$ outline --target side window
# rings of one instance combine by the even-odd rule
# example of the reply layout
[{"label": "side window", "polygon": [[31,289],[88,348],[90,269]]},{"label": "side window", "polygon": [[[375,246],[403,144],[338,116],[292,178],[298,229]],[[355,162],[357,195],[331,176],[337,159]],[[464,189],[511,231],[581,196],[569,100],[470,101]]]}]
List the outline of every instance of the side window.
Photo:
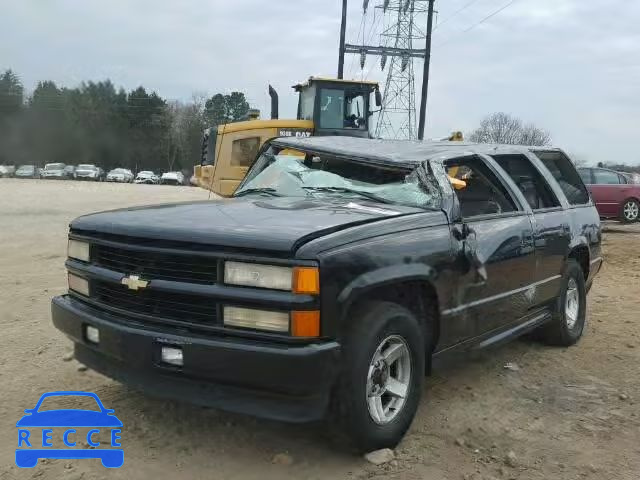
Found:
[{"label": "side window", "polygon": [[445,163],[445,167],[460,204],[462,216],[466,218],[482,215],[497,214],[516,211],[515,201],[482,159],[475,157],[466,157],[458,159],[454,159]]},{"label": "side window", "polygon": [[614,172],[607,170],[597,169],[593,169],[594,179],[594,184],[621,184],[620,179],[618,174]]},{"label": "side window", "polygon": [[577,170],[584,183],[588,185],[588,184],[592,184],[591,173],[591,169],[582,168]]},{"label": "side window", "polygon": [[304,120],[313,120],[316,89],[314,85],[300,91],[299,110],[298,118]]},{"label": "side window", "polygon": [[543,163],[558,183],[568,201],[572,205],[581,205],[589,202],[589,194],[581,178],[570,159],[562,151],[548,151],[534,150],[533,152]]},{"label": "side window", "polygon": [[547,182],[525,155],[496,155],[492,156],[501,167],[506,171],[523,194],[529,205],[534,210],[556,207],[560,206],[560,204]]},{"label": "side window", "polygon": [[619,174],[618,173],[620,184],[626,184],[630,183],[628,178],[625,175]]},{"label": "side window", "polygon": [[260,137],[250,137],[248,138],[240,139],[233,141],[232,145],[231,160],[231,166],[246,167],[250,167],[257,154],[260,147],[261,141]]}]

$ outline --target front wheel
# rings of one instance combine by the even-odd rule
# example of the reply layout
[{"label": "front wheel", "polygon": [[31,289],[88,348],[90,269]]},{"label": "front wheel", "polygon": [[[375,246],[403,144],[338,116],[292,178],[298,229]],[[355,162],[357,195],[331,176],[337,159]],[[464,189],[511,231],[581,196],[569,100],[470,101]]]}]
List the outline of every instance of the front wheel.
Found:
[{"label": "front wheel", "polygon": [[622,220],[627,223],[630,223],[638,221],[640,214],[640,209],[638,201],[634,199],[629,199],[624,202],[622,209]]},{"label": "front wheel", "polygon": [[343,341],[344,362],[339,385],[334,398],[334,417],[341,429],[359,450],[366,451],[397,446],[412,422],[420,399],[425,368],[425,338],[420,324],[412,312],[400,305],[389,302],[372,301],[358,309],[352,317],[352,324]]}]

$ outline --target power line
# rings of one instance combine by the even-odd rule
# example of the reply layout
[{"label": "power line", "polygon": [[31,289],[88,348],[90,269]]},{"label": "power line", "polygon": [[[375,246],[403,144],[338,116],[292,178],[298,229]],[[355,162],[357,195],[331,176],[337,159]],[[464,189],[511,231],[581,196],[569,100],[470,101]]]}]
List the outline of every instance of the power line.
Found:
[{"label": "power line", "polygon": [[[370,31],[369,39],[367,43],[372,43],[373,37],[375,33],[374,30],[375,28],[376,32],[379,25],[384,17],[384,15],[379,15],[376,21],[377,10],[374,10],[374,21],[372,24]],[[375,66],[377,62],[372,62],[366,74],[362,76],[361,80],[368,79],[370,74],[372,70]],[[361,73],[365,73],[364,72],[363,68]]]},{"label": "power line", "polygon": [[472,25],[453,36],[443,42],[439,43],[436,47],[440,47],[454,41],[457,37],[474,29],[485,22],[501,12],[516,2],[518,0],[511,0],[509,2]]},{"label": "power line", "polygon": [[[364,41],[365,23],[366,15],[363,14],[362,16],[357,39],[358,40],[360,39],[360,35],[362,34],[363,42],[362,42],[364,45]],[[355,56],[352,56],[348,71],[348,76],[351,77],[355,76],[355,71],[354,66],[355,60]]]},{"label": "power line", "polygon": [[463,11],[479,1],[480,0],[472,0],[466,4],[447,17],[443,20],[437,23],[433,30],[435,31],[436,30],[442,25],[450,20],[455,17]]}]

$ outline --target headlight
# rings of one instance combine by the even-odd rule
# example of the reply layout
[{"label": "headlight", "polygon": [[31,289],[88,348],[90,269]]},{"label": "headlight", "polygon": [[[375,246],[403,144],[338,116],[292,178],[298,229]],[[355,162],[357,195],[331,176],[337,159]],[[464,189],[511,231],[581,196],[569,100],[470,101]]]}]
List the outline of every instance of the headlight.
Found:
[{"label": "headlight", "polygon": [[291,291],[293,270],[291,267],[287,267],[228,261],[229,262],[225,262],[224,279],[226,284],[264,288]]},{"label": "headlight", "polygon": [[227,261],[224,266],[224,282],[227,284],[290,291],[301,294],[319,294],[319,271],[317,267],[289,267],[248,263],[243,262]]},{"label": "headlight", "polygon": [[90,262],[90,256],[89,249],[90,251],[89,243],[70,239],[68,242],[68,257],[72,258],[86,262]]},{"label": "headlight", "polygon": [[69,289],[81,294],[85,296],[89,296],[89,283],[87,279],[83,278],[71,273],[68,273],[68,283]]}]

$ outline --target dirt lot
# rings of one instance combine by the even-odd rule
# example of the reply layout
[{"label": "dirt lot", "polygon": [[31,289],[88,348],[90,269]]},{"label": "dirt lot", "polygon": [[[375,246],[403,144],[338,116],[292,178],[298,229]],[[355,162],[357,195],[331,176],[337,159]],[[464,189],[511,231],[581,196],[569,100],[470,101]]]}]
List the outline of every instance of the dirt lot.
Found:
[{"label": "dirt lot", "polygon": [[[321,425],[285,425],[146,397],[91,371],[79,371],[77,362],[62,359],[72,349],[69,341],[50,325],[49,298],[66,290],[64,263],[68,221],[83,213],[123,206],[207,198],[206,191],[190,188],[0,179],[0,480],[19,478],[103,479],[191,478],[196,479],[339,479],[343,478],[452,479],[630,479],[640,479],[640,228],[612,227],[605,235],[605,266],[589,296],[588,330],[579,346],[566,349],[549,348],[525,340],[441,367],[427,383],[418,415],[396,454],[395,462],[377,467],[338,448]],[[33,469],[20,470],[13,462],[17,441],[16,421],[35,404],[41,393],[53,390],[84,390],[96,392],[124,423],[122,436],[126,462],[121,469],[106,471],[97,460],[45,461]],[[508,361],[518,365],[518,371],[503,368]]]}]

